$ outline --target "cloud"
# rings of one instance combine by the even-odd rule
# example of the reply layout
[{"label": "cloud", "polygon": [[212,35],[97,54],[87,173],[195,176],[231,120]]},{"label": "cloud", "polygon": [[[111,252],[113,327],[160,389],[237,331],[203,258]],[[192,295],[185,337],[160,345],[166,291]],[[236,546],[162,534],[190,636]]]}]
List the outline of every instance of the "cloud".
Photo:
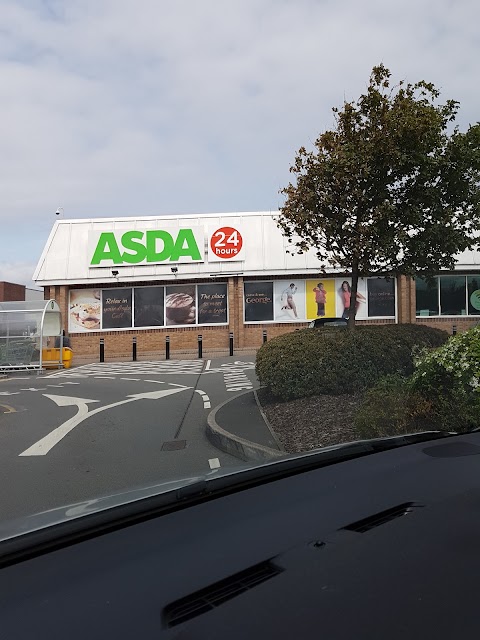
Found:
[{"label": "cloud", "polygon": [[32,277],[36,264],[32,263],[18,262],[14,263],[6,262],[2,262],[0,265],[0,281],[10,282],[24,285],[30,288],[38,288],[36,284],[32,281]]},{"label": "cloud", "polygon": [[461,100],[461,126],[478,119],[479,101],[474,80],[479,50],[477,33],[480,5],[472,1],[431,0],[388,3],[377,0],[300,0],[294,3],[283,0],[217,0],[162,2],[155,0],[44,0],[4,0],[0,7],[0,149],[0,262],[13,263],[26,239],[36,260],[39,256],[58,206],[64,206],[66,217],[78,217],[275,209],[282,201],[277,191],[289,181],[288,169],[299,146],[313,142],[319,132],[332,125],[331,107],[364,91],[371,67],[382,60],[398,78],[431,80],[442,89],[443,97]]}]

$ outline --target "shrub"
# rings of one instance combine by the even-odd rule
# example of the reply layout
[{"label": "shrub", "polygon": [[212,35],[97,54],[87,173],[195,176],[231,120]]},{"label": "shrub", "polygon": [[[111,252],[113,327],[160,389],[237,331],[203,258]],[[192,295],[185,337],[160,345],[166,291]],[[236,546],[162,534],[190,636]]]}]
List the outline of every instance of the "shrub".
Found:
[{"label": "shrub", "polygon": [[273,395],[285,400],[320,394],[330,394],[337,395],[359,391],[373,386],[379,378],[387,374],[410,375],[413,370],[413,351],[421,347],[437,347],[448,339],[446,332],[421,325],[371,325],[359,326],[353,331],[338,328],[320,329],[307,329],[279,336],[263,345],[257,353],[256,372],[261,384],[266,386]]},{"label": "shrub", "polygon": [[432,415],[436,428],[460,431],[467,431],[480,426],[480,327],[475,327],[466,332],[450,338],[448,342],[440,348],[433,351],[426,351],[417,356],[415,364],[416,368],[411,381],[411,388],[430,401],[432,405]]},{"label": "shrub", "polygon": [[432,429],[432,403],[416,392],[411,389],[409,380],[398,375],[384,377],[372,388],[367,391],[355,417],[355,429],[359,437],[365,439],[399,435]]}]

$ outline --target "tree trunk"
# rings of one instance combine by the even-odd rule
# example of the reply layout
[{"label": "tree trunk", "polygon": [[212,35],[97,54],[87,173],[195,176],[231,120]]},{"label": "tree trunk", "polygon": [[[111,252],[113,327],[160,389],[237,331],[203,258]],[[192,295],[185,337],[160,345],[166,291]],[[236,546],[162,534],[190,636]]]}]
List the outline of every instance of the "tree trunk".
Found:
[{"label": "tree trunk", "polygon": [[359,275],[358,268],[358,261],[354,260],[352,267],[352,277],[351,292],[349,313],[348,326],[349,330],[355,330],[355,319],[357,307],[357,295]]}]

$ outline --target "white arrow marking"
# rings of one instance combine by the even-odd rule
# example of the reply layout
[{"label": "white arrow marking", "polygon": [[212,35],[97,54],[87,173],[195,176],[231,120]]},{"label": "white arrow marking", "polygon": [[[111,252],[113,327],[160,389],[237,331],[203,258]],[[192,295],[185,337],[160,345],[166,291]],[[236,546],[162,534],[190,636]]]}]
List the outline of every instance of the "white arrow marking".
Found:
[{"label": "white arrow marking", "polygon": [[58,406],[85,405],[91,403],[95,403],[100,402],[97,400],[80,398],[76,397],[72,397],[61,395],[42,394],[47,398],[55,402]]},{"label": "white arrow marking", "polygon": [[44,395],[60,406],[77,405],[79,409],[76,415],[71,418],[48,434],[19,455],[20,456],[26,456],[45,455],[76,426],[91,416],[114,407],[142,399],[150,399],[154,400],[183,391],[185,389],[169,389],[137,394],[128,396],[126,400],[121,401],[100,407],[89,412],[88,409],[88,403],[99,401],[65,396]]}]

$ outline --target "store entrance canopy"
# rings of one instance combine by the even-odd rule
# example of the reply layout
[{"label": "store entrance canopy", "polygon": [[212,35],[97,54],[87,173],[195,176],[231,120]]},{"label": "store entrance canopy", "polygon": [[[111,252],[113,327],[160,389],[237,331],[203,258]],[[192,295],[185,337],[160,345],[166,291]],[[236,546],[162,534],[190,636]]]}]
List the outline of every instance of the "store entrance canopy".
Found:
[{"label": "store entrance canopy", "polygon": [[60,308],[55,300],[33,300],[31,301],[7,302],[0,302],[0,370],[42,369],[42,351],[48,344],[48,338],[62,336],[62,320]]}]

